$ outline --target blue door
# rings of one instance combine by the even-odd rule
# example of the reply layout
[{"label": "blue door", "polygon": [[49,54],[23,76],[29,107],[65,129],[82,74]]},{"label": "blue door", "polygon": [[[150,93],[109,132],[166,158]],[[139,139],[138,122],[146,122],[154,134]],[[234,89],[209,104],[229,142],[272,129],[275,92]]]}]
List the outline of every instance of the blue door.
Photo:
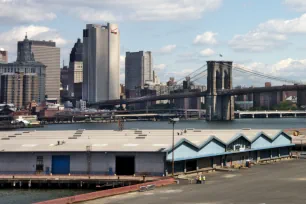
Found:
[{"label": "blue door", "polygon": [[69,174],[70,172],[70,156],[68,155],[60,155],[58,156],[52,156],[52,174]]}]

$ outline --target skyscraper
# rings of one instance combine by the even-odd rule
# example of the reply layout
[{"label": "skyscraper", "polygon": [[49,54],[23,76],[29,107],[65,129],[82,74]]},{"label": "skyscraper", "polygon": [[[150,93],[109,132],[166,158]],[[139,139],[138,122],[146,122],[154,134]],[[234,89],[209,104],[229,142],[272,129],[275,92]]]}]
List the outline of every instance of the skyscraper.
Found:
[{"label": "skyscraper", "polygon": [[83,42],[84,48],[83,63],[83,100],[87,100],[89,102],[95,102],[103,100],[119,99],[120,95],[119,67],[120,55],[120,34],[117,25],[108,23],[107,25],[88,24],[83,31]]},{"label": "skyscraper", "polygon": [[152,63],[152,57],[151,52],[146,52],[141,51],[137,52],[126,52],[125,65],[125,87],[126,91],[135,90],[137,86],[143,88],[145,83],[149,81],[153,82],[154,80],[153,76]]},{"label": "skyscraper", "polygon": [[42,63],[47,66],[46,67],[46,94],[47,98],[57,99],[59,102],[60,96],[60,48],[56,48],[56,43],[51,41],[31,41],[32,50],[34,54],[36,62],[37,61]]},{"label": "skyscraper", "polygon": [[13,103],[18,108],[25,107],[29,103],[33,101],[40,102],[45,100],[45,75],[46,66],[40,62],[36,62],[33,55],[31,43],[26,36],[23,41],[18,42],[17,61],[12,63],[0,64],[0,102],[5,103]]},{"label": "skyscraper", "polygon": [[2,48],[0,48],[0,63],[8,63],[8,55],[7,51],[6,51]]},{"label": "skyscraper", "polygon": [[[75,88],[81,85],[82,87],[83,77],[83,44],[80,39],[78,39],[71,51],[70,55],[70,59],[68,73],[68,91],[70,96],[82,96],[82,90],[79,90]],[[79,92],[81,93],[76,93],[76,91]]]}]

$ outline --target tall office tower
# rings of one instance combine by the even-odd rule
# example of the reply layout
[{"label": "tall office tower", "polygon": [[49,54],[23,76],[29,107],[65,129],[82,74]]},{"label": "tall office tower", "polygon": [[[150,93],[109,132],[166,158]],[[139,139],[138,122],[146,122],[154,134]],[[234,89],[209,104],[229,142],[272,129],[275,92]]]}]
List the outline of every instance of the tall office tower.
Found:
[{"label": "tall office tower", "polygon": [[33,54],[34,52],[35,60],[42,63],[47,66],[46,67],[46,96],[47,98],[55,100],[55,99],[59,101],[60,97],[60,48],[56,48],[56,43],[51,41],[36,41],[32,40],[31,42],[32,50]]},{"label": "tall office tower", "polygon": [[95,102],[103,100],[119,99],[120,95],[119,67],[120,55],[120,33],[116,24],[112,24],[108,23],[106,26],[102,25],[88,24],[83,31],[83,43],[84,47],[83,56],[83,100],[87,100],[89,102]]},{"label": "tall office tower", "polygon": [[45,73],[46,67],[44,64],[35,61],[32,51],[31,42],[26,38],[22,41],[18,42],[18,50],[17,61],[12,63],[0,64],[0,83],[1,87],[0,88],[0,102],[5,103],[13,103],[18,108],[26,107],[31,101],[41,102],[45,100]]},{"label": "tall office tower", "polygon": [[0,63],[8,63],[8,55],[7,51],[6,51],[2,48],[0,48]]},{"label": "tall office tower", "polygon": [[[81,84],[83,81],[83,44],[80,39],[78,39],[71,51],[70,55],[70,59],[68,73],[68,91],[70,96],[81,96],[82,94],[82,90],[75,88],[79,86],[81,87],[82,86]],[[79,93],[74,93],[77,91]]]},{"label": "tall office tower", "polygon": [[143,88],[145,83],[149,81],[153,82],[154,81],[153,77],[152,62],[152,57],[151,52],[146,52],[141,51],[137,52],[126,52],[125,65],[125,87],[126,91],[133,90],[134,90],[138,87]]}]

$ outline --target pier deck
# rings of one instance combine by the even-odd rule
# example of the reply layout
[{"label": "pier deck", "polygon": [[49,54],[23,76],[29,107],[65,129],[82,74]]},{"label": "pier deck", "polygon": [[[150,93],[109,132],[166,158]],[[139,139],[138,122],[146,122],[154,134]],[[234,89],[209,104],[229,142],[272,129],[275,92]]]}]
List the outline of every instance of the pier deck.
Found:
[{"label": "pier deck", "polygon": [[52,175],[0,175],[0,187],[4,188],[11,187],[19,187],[21,188],[28,187],[26,188],[35,187],[43,188],[41,187],[54,188],[102,188],[124,186],[142,183],[144,182],[153,181],[160,179],[160,177],[155,177],[133,176],[122,176],[118,175],[114,176],[96,175]]}]

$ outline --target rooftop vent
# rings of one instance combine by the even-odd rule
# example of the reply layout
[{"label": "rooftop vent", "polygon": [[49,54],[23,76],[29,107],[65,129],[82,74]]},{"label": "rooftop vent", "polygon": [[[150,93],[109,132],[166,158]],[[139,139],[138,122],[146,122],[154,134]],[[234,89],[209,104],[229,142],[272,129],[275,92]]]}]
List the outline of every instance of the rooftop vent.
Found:
[{"label": "rooftop vent", "polygon": [[193,130],[195,129],[193,128],[188,128],[186,130],[194,131]]},{"label": "rooftop vent", "polygon": [[139,136],[135,137],[135,139],[145,139],[147,137],[143,136]]},{"label": "rooftop vent", "polygon": [[1,138],[1,140],[10,140],[10,138]]},{"label": "rooftop vent", "polygon": [[57,145],[61,145],[65,144],[65,141],[57,141]]},{"label": "rooftop vent", "polygon": [[251,130],[251,128],[242,128],[242,130]]},{"label": "rooftop vent", "polygon": [[138,130],[133,133],[138,134],[142,134],[142,133],[141,129],[140,131]]}]

